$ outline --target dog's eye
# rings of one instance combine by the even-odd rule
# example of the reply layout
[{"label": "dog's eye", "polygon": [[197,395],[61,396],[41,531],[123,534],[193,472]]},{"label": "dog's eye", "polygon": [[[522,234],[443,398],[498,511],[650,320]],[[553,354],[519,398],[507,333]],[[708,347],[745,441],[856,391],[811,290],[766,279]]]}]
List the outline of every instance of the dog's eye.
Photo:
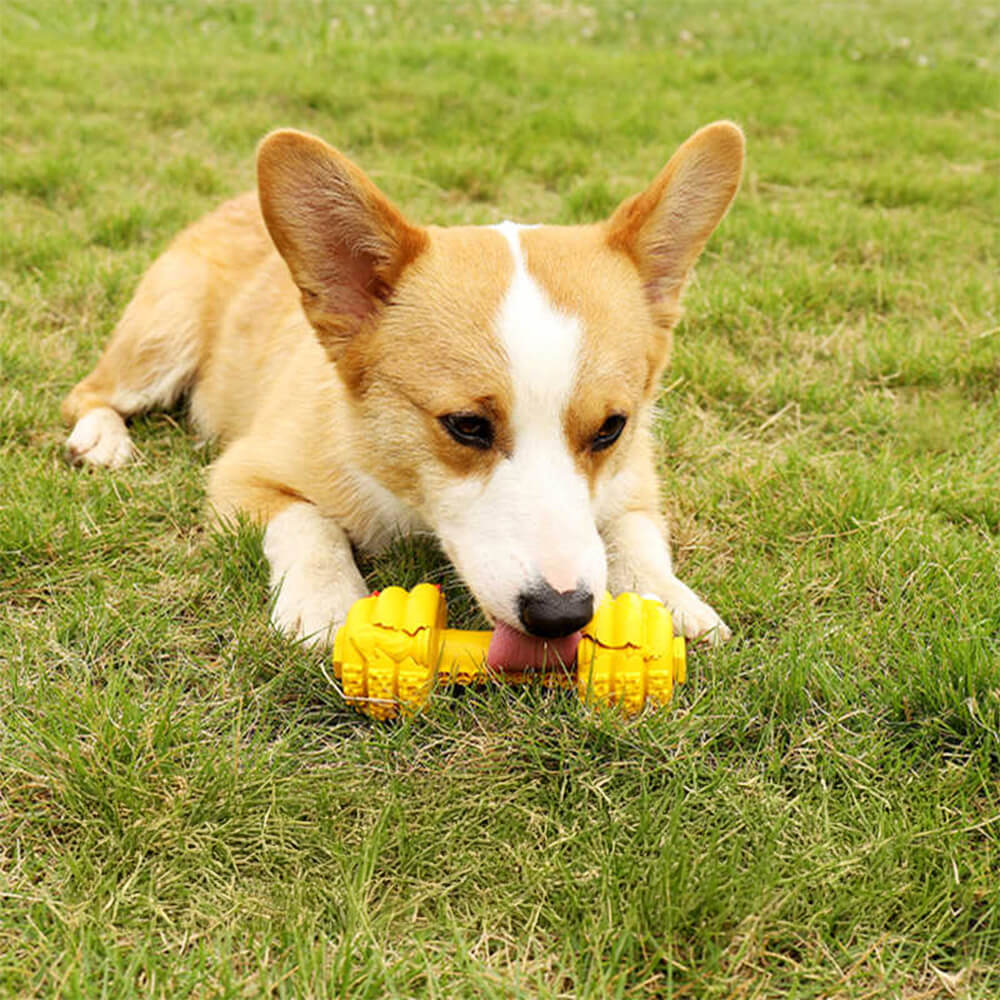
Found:
[{"label": "dog's eye", "polygon": [[450,436],[457,442],[463,445],[486,451],[492,447],[494,438],[494,429],[492,424],[487,418],[473,414],[454,413],[441,416],[439,421]]},{"label": "dog's eye", "polygon": [[618,440],[627,422],[627,417],[621,414],[613,414],[606,419],[592,440],[590,447],[592,452],[597,452],[609,448]]}]

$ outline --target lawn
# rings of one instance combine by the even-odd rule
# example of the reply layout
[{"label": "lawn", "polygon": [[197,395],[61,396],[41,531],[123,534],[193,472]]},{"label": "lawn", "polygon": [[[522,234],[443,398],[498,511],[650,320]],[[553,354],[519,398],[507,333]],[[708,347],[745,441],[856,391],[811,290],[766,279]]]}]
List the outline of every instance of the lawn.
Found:
[{"label": "lawn", "polygon": [[[940,2],[471,2],[4,0],[0,31],[0,996],[284,997],[997,998],[1000,985],[1000,18],[979,0]],[[353,156],[414,219],[435,223],[596,220],[647,182],[690,131],[725,116],[746,129],[749,162],[742,192],[698,267],[663,388],[659,434],[664,490],[680,573],[724,615],[736,635],[723,649],[692,651],[688,682],[668,708],[630,720],[586,710],[568,693],[519,688],[437,694],[425,714],[402,724],[373,724],[344,706],[324,658],[273,633],[257,532],[206,533],[202,479],[213,454],[186,429],[182,411],[135,420],[141,462],[114,475],[68,467],[58,401],[90,367],[142,272],[182,225],[253,182],[254,144],[274,126],[311,129]],[[443,581],[460,624],[478,624],[477,612],[437,549],[407,541],[365,566],[373,585]]]}]

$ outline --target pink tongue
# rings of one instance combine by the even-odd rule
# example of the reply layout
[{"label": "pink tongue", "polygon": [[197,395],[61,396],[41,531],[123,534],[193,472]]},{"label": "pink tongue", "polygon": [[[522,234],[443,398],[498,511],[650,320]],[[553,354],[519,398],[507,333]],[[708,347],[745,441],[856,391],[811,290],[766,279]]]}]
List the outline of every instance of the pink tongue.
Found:
[{"label": "pink tongue", "polygon": [[563,638],[545,639],[529,636],[503,623],[499,623],[495,628],[487,655],[488,664],[496,669],[505,670],[566,666],[572,664],[581,635],[579,631]]}]

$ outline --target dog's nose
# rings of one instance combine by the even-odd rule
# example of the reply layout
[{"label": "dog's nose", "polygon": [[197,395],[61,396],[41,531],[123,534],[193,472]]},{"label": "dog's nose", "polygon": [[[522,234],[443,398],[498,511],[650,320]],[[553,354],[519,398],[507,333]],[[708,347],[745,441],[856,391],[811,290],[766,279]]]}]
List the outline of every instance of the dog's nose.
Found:
[{"label": "dog's nose", "polygon": [[531,589],[520,594],[518,607],[520,621],[529,634],[544,638],[557,638],[567,636],[580,629],[590,621],[593,615],[594,602],[593,595],[589,590],[579,587],[572,591],[558,592],[543,579],[533,585]]}]

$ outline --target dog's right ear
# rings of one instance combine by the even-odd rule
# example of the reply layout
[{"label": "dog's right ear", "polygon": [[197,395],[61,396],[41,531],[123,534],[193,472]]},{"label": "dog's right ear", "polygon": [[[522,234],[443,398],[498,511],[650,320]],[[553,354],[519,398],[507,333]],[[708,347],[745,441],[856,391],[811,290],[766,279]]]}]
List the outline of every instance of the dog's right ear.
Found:
[{"label": "dog's right ear", "polygon": [[301,292],[304,311],[330,357],[336,361],[350,339],[368,322],[373,319],[390,296],[402,272],[425,248],[428,237],[424,230],[408,222],[401,213],[351,161],[318,138],[292,129],[270,133],[259,147],[257,161],[259,198],[265,224]]}]

